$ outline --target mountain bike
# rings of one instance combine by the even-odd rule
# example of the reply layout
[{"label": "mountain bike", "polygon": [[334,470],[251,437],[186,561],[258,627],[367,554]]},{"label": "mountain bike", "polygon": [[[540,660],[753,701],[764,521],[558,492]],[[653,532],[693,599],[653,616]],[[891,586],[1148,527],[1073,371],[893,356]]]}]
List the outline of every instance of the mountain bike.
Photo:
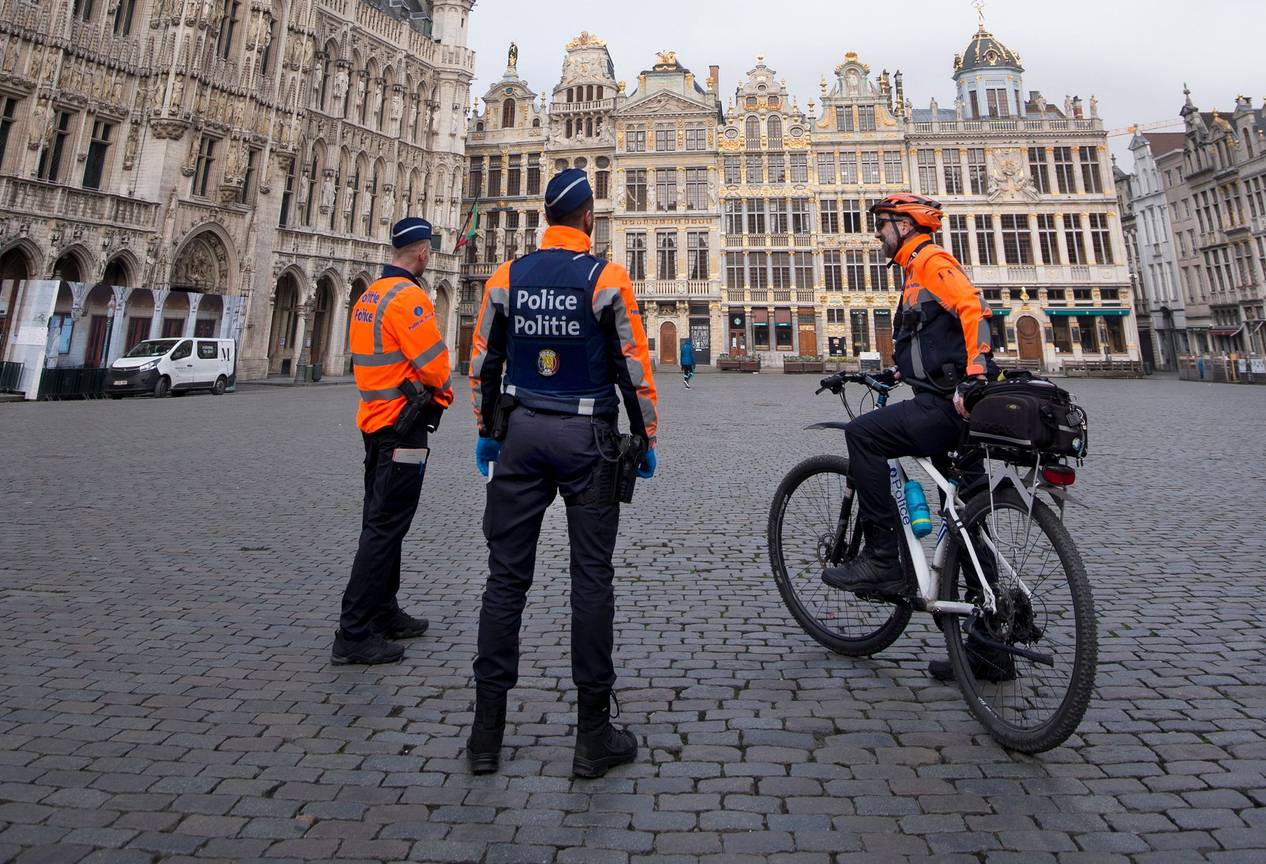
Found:
[{"label": "mountain bike", "polygon": [[[1086,569],[1062,518],[1076,470],[1062,460],[1034,453],[1026,460],[1006,451],[965,444],[942,460],[919,458],[889,460],[890,486],[900,522],[899,555],[910,588],[904,596],[879,596],[835,590],[822,581],[823,569],[853,559],[861,549],[862,533],[848,479],[848,459],[840,455],[814,456],[794,467],[780,483],[771,506],[768,527],[769,554],[776,584],[791,614],[809,636],[832,651],[852,657],[874,656],[901,636],[914,611],[930,613],[945,636],[953,674],[972,713],[1003,747],[1034,754],[1059,746],[1076,730],[1087,708],[1094,683],[1097,660],[1096,619]],[[929,538],[931,557],[914,533],[905,496],[906,461],[914,463],[940,492],[939,527]],[[818,394],[828,390],[839,396],[851,420],[858,416],[848,399],[847,384],[863,385],[859,409],[883,410],[894,387],[867,374],[841,374],[822,379]],[[843,430],[848,423],[833,421],[807,427],[812,430]]]}]

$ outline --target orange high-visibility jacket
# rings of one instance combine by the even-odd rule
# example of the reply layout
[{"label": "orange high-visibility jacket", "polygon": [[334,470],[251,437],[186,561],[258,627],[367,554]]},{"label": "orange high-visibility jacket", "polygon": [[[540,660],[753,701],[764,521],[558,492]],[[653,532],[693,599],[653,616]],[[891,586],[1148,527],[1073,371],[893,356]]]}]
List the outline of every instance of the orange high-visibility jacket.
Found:
[{"label": "orange high-visibility jacket", "polygon": [[349,345],[353,358],[354,373],[361,400],[357,415],[358,428],[369,435],[393,423],[406,402],[398,386],[406,379],[431,390],[436,404],[446,407],[452,404],[451,371],[447,348],[441,336],[431,299],[413,280],[400,275],[385,275],[370,286],[360,297],[351,312]]},{"label": "orange high-visibility jacket", "polygon": [[[621,392],[632,433],[645,437],[651,447],[656,445],[658,422],[657,397],[646,335],[629,276],[624,267],[589,256],[590,240],[582,231],[566,226],[551,226],[545,232],[538,255],[551,254],[551,250],[565,250],[602,268],[594,285],[589,310],[610,346],[602,372]],[[472,398],[476,422],[481,432],[487,432],[492,420],[492,412],[503,385],[503,371],[510,346],[511,286],[512,261],[502,264],[487,282],[475,328],[470,367]],[[522,404],[556,412],[593,414],[592,400],[576,400],[574,405],[552,397],[538,405],[520,389],[516,394]],[[530,255],[518,260],[530,261]]]},{"label": "orange high-visibility jacket", "polygon": [[927,235],[920,233],[907,239],[893,260],[906,272],[894,341],[894,358],[903,376],[909,381],[922,383],[941,391],[953,390],[953,380],[966,375],[986,374],[992,364],[989,322],[992,312],[981,294],[967,277],[958,261],[946,250],[932,242]]}]

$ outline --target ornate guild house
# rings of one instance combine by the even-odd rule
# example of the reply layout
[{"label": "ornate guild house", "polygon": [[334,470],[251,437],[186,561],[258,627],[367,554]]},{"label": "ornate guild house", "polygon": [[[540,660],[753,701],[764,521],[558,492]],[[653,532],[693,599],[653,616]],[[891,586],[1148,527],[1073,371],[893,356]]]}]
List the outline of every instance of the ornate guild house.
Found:
[{"label": "ornate guild house", "polygon": [[1065,97],[1059,106],[1024,88],[1022,59],[986,29],[983,21],[952,64],[953,100],[916,109],[906,98],[902,73],[876,72],[855,52],[847,52],[805,111],[761,55],[723,105],[718,66],[700,83],[671,50],[638,76],[635,90],[626,94],[601,40],[586,32],[566,46],[563,77],[548,108],[516,73],[517,49],[503,79],[488,90],[470,119],[465,210],[477,207],[484,218],[463,262],[464,327],[469,328],[482,280],[499,262],[534,246],[541,223],[540,178],[509,182],[522,165],[586,168],[596,191],[595,248],[629,269],[659,366],[676,365],[681,340],[692,337],[699,363],[738,368],[778,368],[811,360],[850,363],[875,355],[889,362],[901,279],[881,254],[867,209],[885,194],[908,189],[941,199],[948,215],[940,240],[956,256],[992,306],[993,349],[1003,363],[1052,370],[1139,363],[1139,346],[1125,241],[1104,128],[1094,98]]},{"label": "ornate guild house", "polygon": [[0,0],[0,334],[6,387],[33,398],[56,371],[105,367],[135,344],[148,338],[215,336],[237,338],[239,378],[302,377],[317,368],[339,375],[348,368],[347,313],[390,254],[389,225],[407,213],[431,220],[439,240],[425,279],[450,344],[456,341],[455,299],[459,269],[453,246],[458,221],[466,127],[464,116],[475,60],[465,43],[473,0],[72,0],[56,3]]}]

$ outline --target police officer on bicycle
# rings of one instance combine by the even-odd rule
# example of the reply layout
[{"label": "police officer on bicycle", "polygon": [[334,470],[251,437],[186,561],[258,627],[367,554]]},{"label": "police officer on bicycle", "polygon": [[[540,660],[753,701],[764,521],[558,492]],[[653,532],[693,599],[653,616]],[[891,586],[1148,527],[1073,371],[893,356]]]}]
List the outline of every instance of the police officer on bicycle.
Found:
[{"label": "police officer on bicycle", "polygon": [[[871,208],[876,234],[886,255],[903,269],[905,278],[894,340],[895,368],[886,372],[890,382],[899,380],[913,387],[914,397],[859,416],[846,427],[850,483],[855,492],[865,547],[856,558],[824,571],[823,582],[836,589],[885,596],[908,596],[911,591],[899,560],[899,519],[890,488],[887,460],[901,456],[940,457],[960,447],[965,438],[967,410],[964,400],[997,372],[990,348],[989,307],[951,253],[933,242],[932,235],[940,230],[943,216],[939,202],[910,192],[886,196]],[[930,671],[938,678],[946,671],[937,660]]]},{"label": "police officer on bicycle", "polygon": [[[536,547],[545,510],[559,492],[565,501],[571,553],[571,666],[578,691],[578,727],[572,773],[591,778],[637,757],[636,737],[610,724],[610,702],[616,676],[612,660],[614,603],[612,558],[619,522],[618,474],[651,478],[656,466],[657,406],[646,337],[627,270],[590,253],[594,196],[584,171],[570,168],[551,179],[545,197],[546,230],[539,250],[501,266],[486,284],[476,328],[471,363],[472,395],[479,434],[476,450],[477,467],[488,479],[483,527],[489,551],[489,575],[483,597],[475,663],[476,709],[466,754],[474,774],[497,771],[506,716],[506,693],[517,683],[521,616],[534,573]],[[633,435],[646,445],[644,451],[616,434],[619,388]]]}]

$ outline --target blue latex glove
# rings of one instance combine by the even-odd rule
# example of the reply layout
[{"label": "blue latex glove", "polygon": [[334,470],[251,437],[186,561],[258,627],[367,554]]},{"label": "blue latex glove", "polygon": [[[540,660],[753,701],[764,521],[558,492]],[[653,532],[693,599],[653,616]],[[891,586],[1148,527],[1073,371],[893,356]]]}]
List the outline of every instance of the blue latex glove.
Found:
[{"label": "blue latex glove", "polygon": [[656,451],[653,447],[645,453],[636,471],[637,477],[645,479],[649,479],[653,477],[655,473],[657,462]]},{"label": "blue latex glove", "polygon": [[502,444],[491,437],[480,437],[477,442],[475,453],[477,467],[481,475],[485,477],[489,476],[489,466],[491,462],[498,461]]}]

